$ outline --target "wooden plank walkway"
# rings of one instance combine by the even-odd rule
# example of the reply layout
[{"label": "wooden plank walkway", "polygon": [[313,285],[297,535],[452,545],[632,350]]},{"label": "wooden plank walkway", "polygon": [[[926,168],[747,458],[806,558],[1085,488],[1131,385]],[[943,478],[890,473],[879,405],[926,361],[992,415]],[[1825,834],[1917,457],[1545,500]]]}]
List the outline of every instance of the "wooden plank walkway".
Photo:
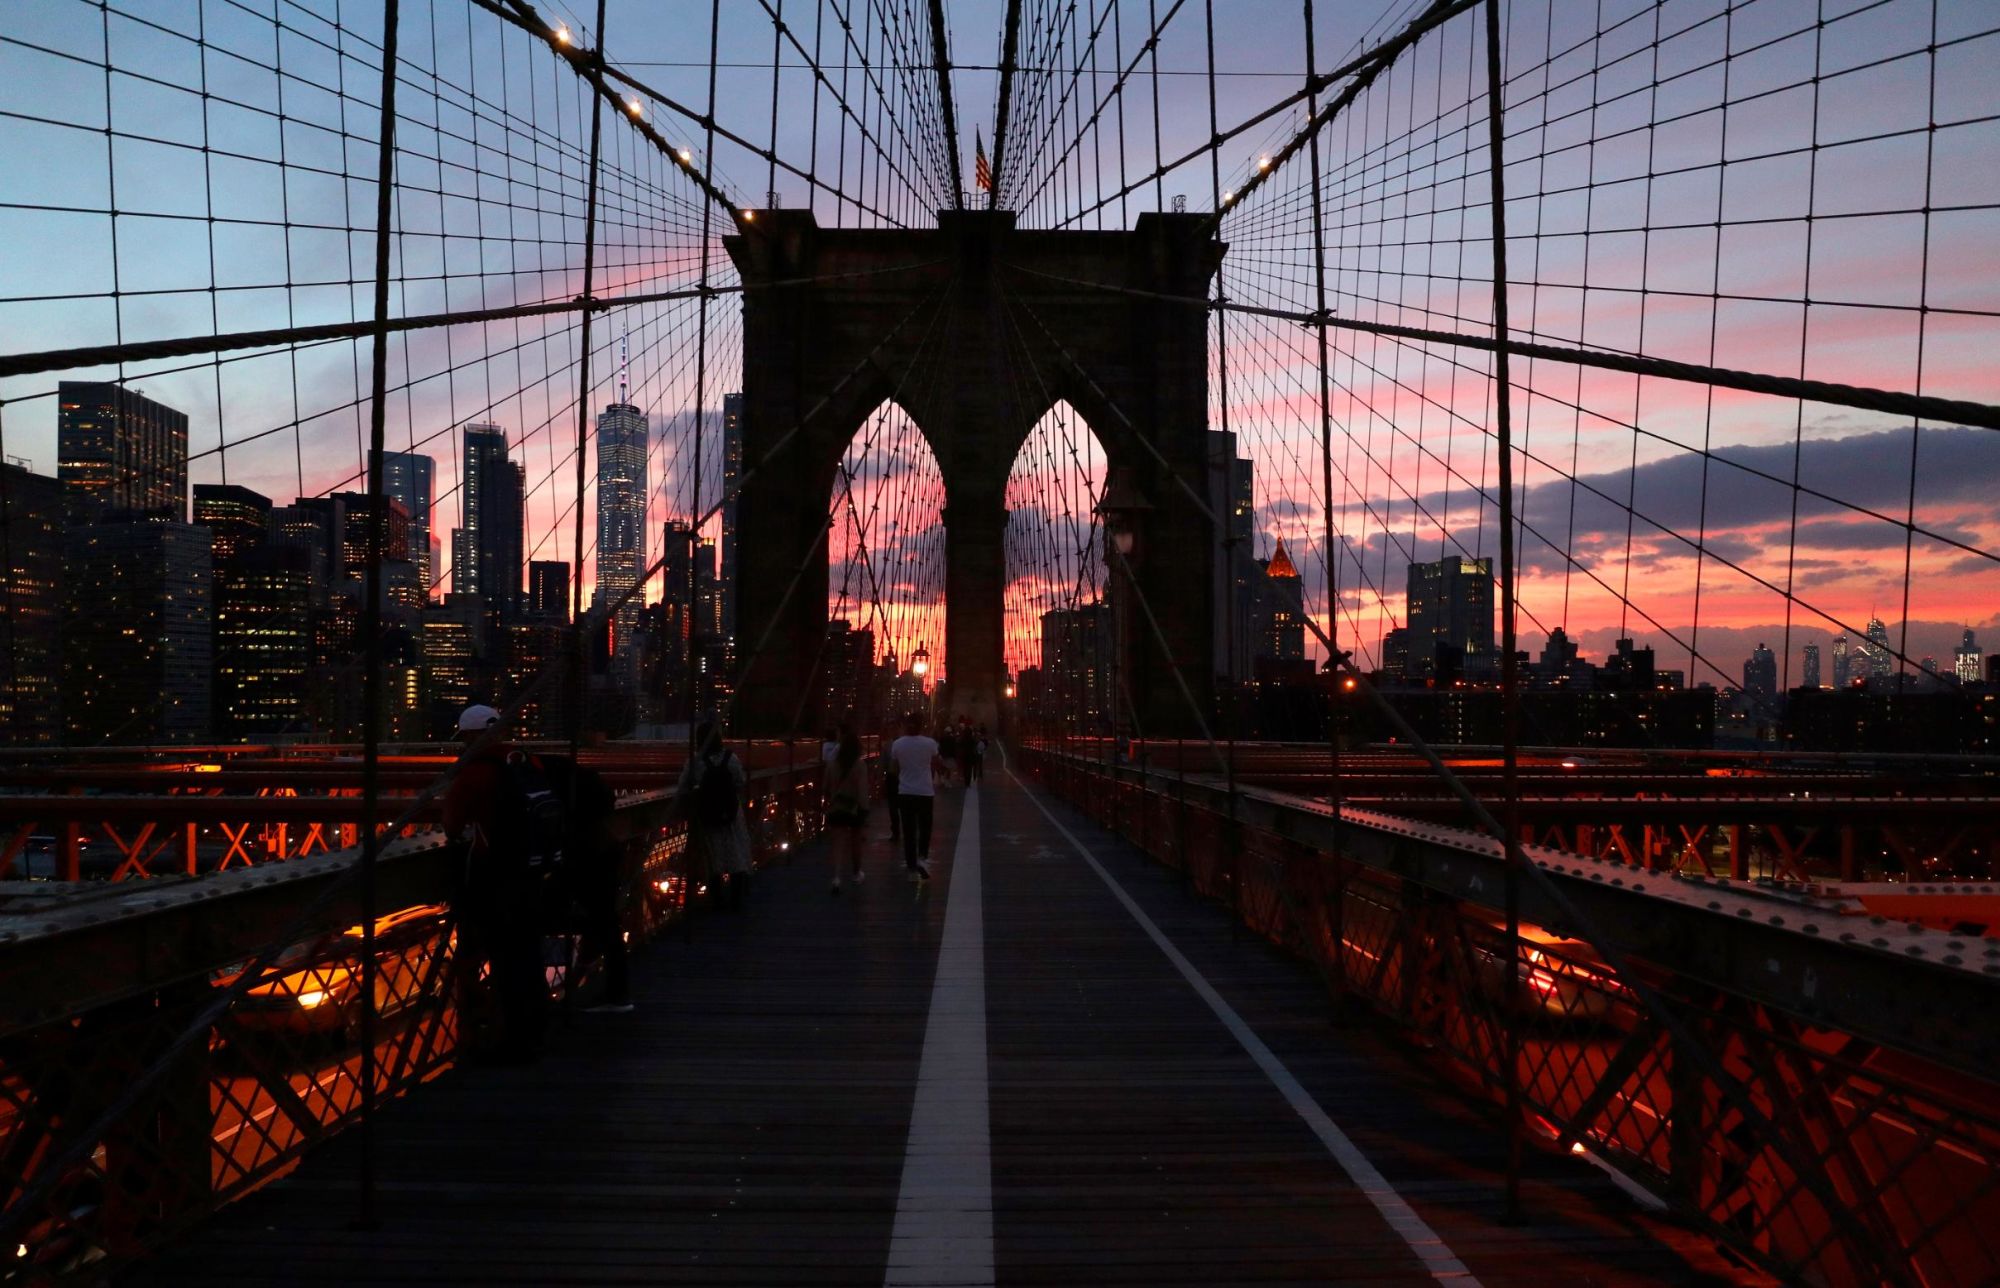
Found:
[{"label": "wooden plank walkway", "polygon": [[[975,1239],[909,1252],[897,1220],[919,1073],[944,1068],[946,1132],[969,1070],[925,1049],[964,797],[955,787],[940,799],[933,888],[918,895],[880,840],[871,843],[868,884],[832,899],[816,850],[764,873],[744,914],[714,916],[649,948],[635,963],[637,1014],[580,1017],[535,1068],[458,1070],[382,1114],[377,1127],[383,1219],[376,1231],[352,1232],[355,1140],[337,1138],[286,1180],[224,1212],[182,1247],[127,1276],[138,1284],[883,1284],[898,1231],[897,1282],[1213,1284],[1432,1281],[1420,1252],[1362,1189],[1077,849],[997,764],[979,790],[985,1091],[990,1141],[987,1265]],[[1735,1277],[1702,1240],[1648,1222],[1601,1172],[1563,1158],[1534,1157],[1522,1225],[1499,1223],[1501,1137],[1493,1118],[1444,1091],[1367,1023],[1333,1027],[1318,980],[1182,891],[1177,880],[1047,796],[1037,795],[1368,1159],[1468,1274],[1487,1284],[1720,1282]]]}]

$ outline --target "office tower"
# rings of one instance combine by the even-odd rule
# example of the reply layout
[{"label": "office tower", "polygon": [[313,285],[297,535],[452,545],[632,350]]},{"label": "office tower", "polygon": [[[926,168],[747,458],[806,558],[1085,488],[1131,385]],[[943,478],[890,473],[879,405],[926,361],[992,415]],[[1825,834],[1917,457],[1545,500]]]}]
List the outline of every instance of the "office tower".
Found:
[{"label": "office tower", "polygon": [[1050,713],[1058,727],[1085,733],[1100,733],[1110,728],[1111,698],[1110,688],[1111,606],[1102,602],[1073,609],[1050,610],[1041,617],[1040,662]]},{"label": "office tower", "polygon": [[[370,498],[366,492],[335,493],[329,500],[337,505],[339,572],[340,579],[356,582],[356,589],[366,576],[370,556],[371,526],[369,519]],[[412,561],[409,514],[398,500],[385,495],[382,502],[382,557],[385,563]]]},{"label": "office tower", "polygon": [[210,729],[212,668],[212,547],[208,530],[176,521],[134,521],[86,524],[70,529],[66,538],[62,696],[67,736],[75,742],[117,745],[205,738]]},{"label": "office tower", "polygon": [[601,412],[597,422],[597,545],[593,608],[608,613],[612,604],[624,599],[611,624],[612,647],[622,678],[630,682],[638,676],[637,623],[644,607],[638,594],[626,595],[639,585],[646,567],[644,527],[648,500],[648,419],[642,411],[623,400],[624,375],[621,370],[621,399]]},{"label": "office tower", "polygon": [[1386,682],[1398,684],[1406,682],[1409,678],[1409,641],[1407,628],[1399,626],[1390,629],[1384,634],[1381,645],[1381,676]]},{"label": "office tower", "polygon": [[1982,651],[1977,643],[1972,629],[1966,628],[1963,632],[1961,640],[1954,654],[1954,675],[1961,684],[1978,684],[1982,678]]},{"label": "office tower", "polygon": [[427,605],[421,615],[422,686],[429,712],[429,729],[432,737],[450,737],[460,711],[472,703],[489,699],[485,661],[489,654],[490,614],[481,597],[467,593],[453,593]]},{"label": "office tower", "polygon": [[415,565],[420,587],[425,598],[430,595],[435,575],[435,539],[432,518],[435,464],[431,456],[415,453],[385,452],[383,459],[383,488],[385,495],[400,503],[407,518],[407,558]]},{"label": "office tower", "polygon": [[[523,738],[556,738],[567,733],[565,693],[567,688],[561,676],[568,663],[568,632],[556,621],[527,620],[506,624],[500,630],[504,646],[503,679],[497,698],[502,702],[520,705],[511,726]],[[544,680],[544,672],[555,667],[559,673]]]},{"label": "office tower", "polygon": [[657,670],[647,686],[660,694],[662,717],[669,722],[691,719],[695,705],[695,691],[690,670],[697,627],[695,545],[690,527],[684,520],[669,520],[664,524],[662,597],[657,609],[659,620]]},{"label": "office tower", "polygon": [[326,497],[297,498],[292,505],[273,508],[270,521],[270,541],[273,546],[294,548],[303,552],[312,587],[313,604],[319,608],[327,604],[338,582],[340,537],[345,527],[344,505]]},{"label": "office tower", "polygon": [[1657,669],[1655,652],[1651,647],[1637,648],[1629,637],[1615,640],[1614,653],[1606,658],[1604,669],[1605,687],[1615,690],[1644,691],[1664,687]]},{"label": "office tower", "polygon": [[735,494],[743,469],[744,431],[743,420],[744,396],[739,392],[726,394],[723,401],[723,486],[721,564],[721,633],[733,641],[737,631],[737,584],[739,559],[738,505]]},{"label": "office tower", "polygon": [[1832,663],[1833,687],[1837,690],[1844,690],[1848,688],[1853,678],[1852,669],[1852,660],[1849,641],[1843,633],[1835,637],[1832,644]]},{"label": "office tower", "polygon": [[1802,674],[1802,687],[1809,689],[1819,689],[1821,685],[1822,668],[1821,663],[1821,650],[1817,644],[1806,644],[1803,649]]},{"label": "office tower", "polygon": [[1471,559],[1453,555],[1434,562],[1408,564],[1406,588],[1406,626],[1410,634],[1410,678],[1446,681],[1459,678],[1482,681],[1495,675],[1494,596],[1491,558]]},{"label": "office tower", "polygon": [[1580,647],[1568,637],[1564,627],[1558,626],[1551,629],[1548,639],[1540,656],[1537,669],[1544,681],[1553,683],[1561,681],[1580,669]]},{"label": "office tower", "polygon": [[59,742],[63,729],[60,702],[64,511],[64,487],[59,480],[7,463],[0,465],[0,596],[5,606],[0,613],[0,742],[11,746]]},{"label": "office tower", "polygon": [[1253,462],[1238,455],[1236,434],[1224,431],[1207,432],[1207,503],[1225,529],[1214,535],[1218,543],[1213,569],[1214,632],[1212,646],[1218,672],[1237,682],[1248,681],[1260,642],[1255,636],[1260,579],[1254,549]]},{"label": "office tower", "polygon": [[873,710],[874,637],[871,629],[853,629],[849,620],[840,619],[829,622],[823,661],[824,685],[822,695],[823,723],[830,729],[843,719],[854,718],[858,732],[871,726],[866,714]]},{"label": "office tower", "polygon": [[714,542],[704,539],[697,544],[694,554],[694,565],[696,581],[696,612],[693,625],[696,638],[723,639],[723,597],[717,575],[717,550]]},{"label": "office tower", "polygon": [[1865,672],[1871,680],[1886,680],[1894,673],[1895,667],[1885,623],[1879,618],[1871,617],[1867,627],[1867,638],[1862,648]]},{"label": "office tower", "polygon": [[526,615],[535,621],[568,624],[571,619],[570,567],[567,562],[536,560],[529,563],[529,590]]},{"label": "office tower", "polygon": [[505,430],[493,424],[467,424],[463,430],[463,464],[461,478],[462,523],[453,533],[453,592],[482,595],[503,618],[511,618],[519,610],[525,541],[524,471],[509,459]]},{"label": "office tower", "polygon": [[262,548],[270,538],[272,507],[270,499],[248,488],[222,484],[195,484],[193,491],[194,523],[210,530],[215,561],[221,563]]},{"label": "office tower", "polygon": [[1284,542],[1280,540],[1273,556],[1264,567],[1263,600],[1263,618],[1255,652],[1258,657],[1286,661],[1302,661],[1305,657],[1305,615],[1302,579],[1290,558]]},{"label": "office tower", "polygon": [[[250,739],[301,729],[306,721],[307,680],[313,652],[310,575],[307,552],[297,547],[272,546],[247,549],[215,561],[214,574],[214,711],[216,736],[225,739]],[[217,537],[214,548],[220,553],[224,543]]]},{"label": "office tower", "polygon": [[66,513],[71,524],[93,523],[122,514],[135,513],[184,521],[187,515],[188,422],[185,414],[116,383],[63,381],[59,383],[58,476],[64,485]]},{"label": "office tower", "polygon": [[1775,698],[1777,690],[1777,665],[1774,652],[1761,642],[1743,665],[1743,690],[1747,695],[1766,700]]}]

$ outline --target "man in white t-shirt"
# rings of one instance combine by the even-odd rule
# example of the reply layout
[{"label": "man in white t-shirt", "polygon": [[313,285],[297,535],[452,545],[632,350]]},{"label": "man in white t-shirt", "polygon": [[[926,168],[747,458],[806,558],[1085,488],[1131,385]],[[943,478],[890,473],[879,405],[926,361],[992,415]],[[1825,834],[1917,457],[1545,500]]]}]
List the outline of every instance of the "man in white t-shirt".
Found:
[{"label": "man in white t-shirt", "polygon": [[897,796],[894,806],[901,815],[903,844],[906,866],[913,880],[929,880],[928,856],[933,825],[936,783],[946,769],[937,741],[923,733],[922,717],[913,713],[905,717],[905,733],[891,744],[889,755],[897,774]]}]

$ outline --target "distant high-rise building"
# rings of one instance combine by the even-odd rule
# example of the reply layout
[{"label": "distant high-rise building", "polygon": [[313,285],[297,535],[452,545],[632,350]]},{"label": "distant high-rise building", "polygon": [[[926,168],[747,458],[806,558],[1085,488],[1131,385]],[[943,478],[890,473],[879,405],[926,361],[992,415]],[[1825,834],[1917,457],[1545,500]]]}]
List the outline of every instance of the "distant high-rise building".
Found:
[{"label": "distant high-rise building", "polygon": [[1406,625],[1409,635],[1409,671],[1412,679],[1490,679],[1495,672],[1494,619],[1494,592],[1491,559],[1447,556],[1437,561],[1408,564],[1406,588]]},{"label": "distant high-rise building", "polygon": [[58,475],[65,488],[66,513],[72,524],[94,523],[123,514],[135,513],[181,521],[187,518],[188,422],[185,414],[116,383],[63,381],[58,386]]},{"label": "distant high-rise building", "polygon": [[744,449],[744,395],[739,392],[726,394],[723,401],[723,490],[720,586],[721,634],[733,641],[737,630],[737,584],[739,564],[738,504],[735,492],[742,474]]},{"label": "distant high-rise building", "polygon": [[1264,581],[1261,591],[1261,612],[1260,637],[1256,646],[1256,657],[1296,662],[1305,658],[1305,615],[1302,579],[1291,559],[1284,542],[1280,540],[1272,557],[1263,569]]},{"label": "distant high-rise building", "polygon": [[491,699],[484,665],[491,649],[489,637],[490,614],[480,596],[461,592],[446,595],[441,602],[433,602],[423,610],[421,624],[422,687],[428,707],[431,737],[445,737],[454,729],[457,716],[471,702]]},{"label": "distant high-rise building", "polygon": [[411,452],[385,452],[383,459],[383,487],[385,495],[401,504],[407,518],[407,557],[415,565],[420,586],[426,599],[431,593],[435,574],[435,537],[432,518],[434,495],[435,462],[430,456]]},{"label": "distant high-rise building", "polygon": [[1761,642],[1743,665],[1743,690],[1747,694],[1767,701],[1776,697],[1777,687],[1777,663],[1774,652]]},{"label": "distant high-rise building", "polygon": [[270,536],[272,505],[270,499],[246,487],[220,484],[195,484],[193,491],[193,510],[195,523],[210,530],[215,561],[219,564],[230,561],[264,547]]},{"label": "distant high-rise building", "polygon": [[825,680],[822,697],[823,723],[830,727],[851,715],[857,720],[857,729],[865,729],[870,725],[869,714],[873,710],[874,636],[870,628],[854,629],[846,619],[830,620],[822,665]]},{"label": "distant high-rise building", "polygon": [[[366,577],[371,545],[371,526],[369,522],[370,497],[366,492],[335,493],[330,499],[337,503],[341,517],[338,535],[339,576],[358,583]],[[385,494],[382,501],[383,508],[381,554],[385,562],[413,562],[410,538],[411,525],[408,513],[400,501]]]},{"label": "distant high-rise building", "polygon": [[695,543],[688,522],[668,519],[663,528],[663,558],[662,597],[657,609],[659,617],[657,677],[649,677],[649,688],[660,694],[664,720],[683,721],[692,718],[696,702],[695,679],[691,674],[698,617]]},{"label": "distant high-rise building", "polygon": [[1843,634],[1838,634],[1832,642],[1832,666],[1833,688],[1845,691],[1853,680],[1852,665],[1852,657],[1849,639]]},{"label": "distant high-rise building", "polygon": [[1381,676],[1388,683],[1404,683],[1409,677],[1409,642],[1407,629],[1399,626],[1388,629],[1382,640]]},{"label": "distant high-rise building", "polygon": [[467,424],[463,429],[463,463],[461,476],[462,524],[453,532],[453,591],[482,596],[505,619],[519,611],[525,539],[524,474],[522,467],[509,459],[506,432],[494,424]]},{"label": "distant high-rise building", "polygon": [[216,735],[226,739],[248,739],[300,728],[307,717],[307,681],[312,658],[311,581],[306,552],[296,547],[270,546],[218,558],[214,570],[214,714]]},{"label": "distant high-rise building", "polygon": [[529,563],[529,588],[526,615],[533,620],[546,623],[568,624],[571,619],[570,565],[566,562],[536,560]]},{"label": "distant high-rise building", "polygon": [[[648,501],[648,419],[642,411],[621,399],[600,413],[597,423],[597,544],[593,607],[604,611],[639,585],[646,568],[645,520]],[[636,680],[638,671],[637,624],[644,608],[639,595],[633,594],[618,610],[612,626],[613,648],[625,680]]]},{"label": "distant high-rise building", "polygon": [[0,743],[11,745],[48,744],[62,737],[60,693],[64,514],[64,487],[60,481],[7,463],[0,465],[0,583],[0,727]]},{"label": "distant high-rise building", "polygon": [[1040,662],[1048,713],[1062,728],[1096,734],[1110,728],[1111,700],[1110,685],[1111,605],[1102,602],[1071,609],[1050,610],[1041,617]]},{"label": "distant high-rise building", "polygon": [[1961,684],[1978,684],[1983,677],[1982,651],[1977,643],[1972,629],[1966,628],[1963,632],[1961,640],[1954,654],[1954,674]]},{"label": "distant high-rise building", "polygon": [[1657,670],[1655,649],[1649,647],[1636,647],[1632,638],[1621,638],[1615,641],[1613,653],[1606,658],[1603,681],[1606,687],[1613,690],[1634,691],[1647,691],[1661,687],[1661,677]]},{"label": "distant high-rise building", "polygon": [[345,525],[344,505],[326,497],[301,498],[288,506],[273,507],[270,521],[270,540],[273,545],[299,549],[305,554],[315,607],[324,607],[339,582],[339,556]]},{"label": "distant high-rise building", "polygon": [[717,550],[714,541],[704,539],[697,544],[694,554],[694,565],[696,581],[696,611],[694,631],[697,638],[713,640],[723,638],[723,593],[717,574]]},{"label": "distant high-rise building", "polygon": [[1207,502],[1225,529],[1217,538],[1223,545],[1213,563],[1214,632],[1212,645],[1217,671],[1240,684],[1253,674],[1253,659],[1262,642],[1255,638],[1258,598],[1263,588],[1254,552],[1253,462],[1237,454],[1237,438],[1233,432],[1207,431]]},{"label": "distant high-rise building", "polygon": [[1894,673],[1895,666],[1885,623],[1879,618],[1871,617],[1867,629],[1867,639],[1862,649],[1866,673],[1871,680],[1886,680]]},{"label": "distant high-rise building", "polygon": [[208,530],[181,522],[153,520],[84,524],[68,530],[65,562],[62,701],[67,732],[71,741],[118,744],[199,739],[209,735],[212,679],[212,543]]},{"label": "distant high-rise building", "polygon": [[1802,664],[1802,687],[1809,689],[1820,689],[1821,685],[1822,672],[1820,647],[1814,642],[1804,645]]},{"label": "distant high-rise building", "polygon": [[1537,668],[1543,679],[1552,682],[1565,678],[1578,668],[1580,660],[1580,648],[1577,643],[1570,639],[1562,626],[1552,628],[1539,660]]}]

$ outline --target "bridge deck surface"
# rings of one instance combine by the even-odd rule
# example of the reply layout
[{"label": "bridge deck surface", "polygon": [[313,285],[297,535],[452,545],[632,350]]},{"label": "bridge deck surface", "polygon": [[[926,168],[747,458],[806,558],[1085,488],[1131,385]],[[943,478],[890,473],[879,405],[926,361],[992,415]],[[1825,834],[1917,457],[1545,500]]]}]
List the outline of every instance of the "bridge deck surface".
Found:
[{"label": "bridge deck surface", "polygon": [[[1186,895],[1175,879],[1056,801],[993,770],[973,803],[955,787],[940,798],[935,884],[917,895],[878,838],[870,841],[866,887],[831,898],[817,850],[762,874],[746,913],[712,916],[638,956],[636,1015],[576,1017],[534,1068],[458,1070],[382,1114],[377,1127],[383,1218],[377,1231],[352,1233],[355,1138],[337,1138],[285,1180],[220,1215],[183,1246],[131,1276],[141,1283],[1038,1283],[1424,1282],[1456,1258],[1481,1283],[1689,1283],[1729,1273],[1700,1240],[1656,1227],[1600,1172],[1571,1160],[1532,1155],[1522,1225],[1499,1222],[1502,1140],[1494,1120],[1444,1091],[1367,1022],[1332,1026],[1322,987],[1308,971],[1231,928],[1227,913]],[[1394,1190],[1370,1197],[1270,1075],[1278,1061]],[[1268,1051],[1262,1066],[1134,915],[1147,916]],[[981,1126],[990,1131],[990,1195],[973,1185]],[[1081,843],[1133,902],[1129,908],[1078,850]],[[984,872],[977,884],[953,880],[972,862]],[[974,814],[977,849],[959,835]]]}]

